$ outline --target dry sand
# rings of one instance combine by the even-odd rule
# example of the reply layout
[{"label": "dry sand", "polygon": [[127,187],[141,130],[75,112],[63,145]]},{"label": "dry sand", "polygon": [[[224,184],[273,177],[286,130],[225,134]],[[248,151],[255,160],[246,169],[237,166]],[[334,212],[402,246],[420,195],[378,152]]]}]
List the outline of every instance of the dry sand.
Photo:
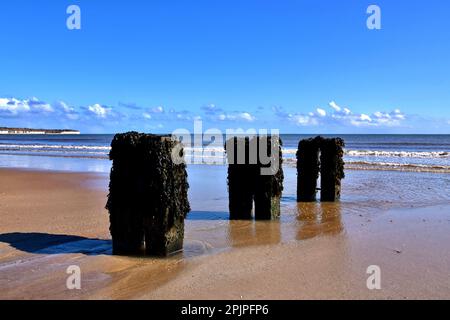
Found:
[{"label": "dry sand", "polygon": [[[165,259],[111,256],[111,245],[107,213],[104,209],[107,177],[103,175],[23,171],[0,169],[0,299],[262,299],[387,299],[450,298],[450,205],[411,209],[380,210],[374,214],[346,214],[336,206],[298,205],[298,215],[287,221],[266,223],[217,221],[202,221],[200,217],[186,221],[186,241],[184,253]],[[82,290],[68,290],[66,286],[66,268],[71,265],[79,265],[82,271]],[[366,285],[368,265],[378,265],[381,269],[381,290],[368,290]]]}]

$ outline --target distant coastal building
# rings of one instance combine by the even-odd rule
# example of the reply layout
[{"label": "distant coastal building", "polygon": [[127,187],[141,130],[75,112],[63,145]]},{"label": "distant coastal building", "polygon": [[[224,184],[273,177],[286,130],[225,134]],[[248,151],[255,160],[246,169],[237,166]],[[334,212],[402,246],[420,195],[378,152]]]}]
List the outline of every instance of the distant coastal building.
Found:
[{"label": "distant coastal building", "polygon": [[24,135],[28,134],[39,135],[50,135],[54,134],[56,135],[60,134],[67,135],[79,134],[81,133],[77,130],[65,129],[40,129],[18,128],[14,128],[0,127],[0,134],[13,134]]}]

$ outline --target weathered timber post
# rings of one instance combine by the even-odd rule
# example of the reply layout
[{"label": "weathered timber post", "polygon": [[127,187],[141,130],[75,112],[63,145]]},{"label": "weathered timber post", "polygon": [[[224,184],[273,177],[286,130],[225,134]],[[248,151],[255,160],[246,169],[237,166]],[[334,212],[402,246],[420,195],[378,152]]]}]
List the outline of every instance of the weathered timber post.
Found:
[{"label": "weathered timber post", "polygon": [[281,151],[282,142],[279,137],[263,136],[259,136],[254,139],[258,147],[258,170],[256,173],[255,192],[254,196],[255,206],[255,219],[260,220],[272,220],[280,218],[280,204],[283,188],[283,182],[284,176],[282,166],[282,149]]},{"label": "weathered timber post", "polygon": [[228,182],[229,202],[230,220],[248,220],[252,218],[252,214],[254,189],[254,179],[257,168],[256,161],[250,161],[250,139],[247,137],[234,137],[226,141],[225,147],[228,161]]},{"label": "weathered timber post", "polygon": [[228,140],[225,145],[229,165],[228,170],[229,207],[231,220],[247,220],[252,219],[253,200],[255,203],[255,219],[262,220],[268,220],[277,219],[280,215],[280,203],[283,187],[283,181],[284,177],[282,167],[281,140],[277,137],[261,136],[252,138],[246,137],[234,137]]},{"label": "weathered timber post", "polygon": [[319,176],[319,149],[322,139],[320,136],[315,138],[306,139],[299,142],[297,154],[297,202],[309,202],[316,201],[317,180]]},{"label": "weathered timber post", "polygon": [[172,152],[176,152],[182,158],[183,150],[180,144],[169,136],[162,136],[130,132],[123,134],[118,134],[114,137],[111,146],[110,158],[113,162],[110,178],[108,201],[106,207],[109,211],[110,217],[110,229],[113,240],[113,254],[136,254],[141,253],[145,241],[145,252],[150,255],[166,256],[177,251],[182,250],[184,234],[184,220],[190,209],[187,194],[188,187],[185,163],[173,162]]},{"label": "weathered timber post", "polygon": [[344,153],[343,148],[345,145],[344,141],[340,138],[334,138],[332,139],[323,139],[321,146],[321,154],[320,158],[321,166],[321,201],[329,201],[333,202],[340,199],[341,189],[341,179],[345,178],[344,169],[344,164],[343,157]]},{"label": "weathered timber post", "polygon": [[313,139],[309,139],[300,141],[297,153],[297,168],[298,172],[297,183],[297,198],[298,202],[311,202],[316,200],[317,181],[320,171],[321,179],[321,201],[336,201],[340,199],[341,189],[341,179],[345,178],[344,171],[344,163],[343,159],[345,142],[340,138],[334,138],[328,139],[319,136]]}]

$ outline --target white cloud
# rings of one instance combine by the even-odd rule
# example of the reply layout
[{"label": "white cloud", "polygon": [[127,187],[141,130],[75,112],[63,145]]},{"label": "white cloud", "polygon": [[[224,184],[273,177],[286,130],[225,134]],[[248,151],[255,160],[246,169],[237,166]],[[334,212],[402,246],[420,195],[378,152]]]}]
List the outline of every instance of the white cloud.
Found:
[{"label": "white cloud", "polygon": [[239,114],[239,118],[243,119],[243,120],[251,122],[255,120],[255,117],[251,115],[251,114],[247,112],[244,112]]},{"label": "white cloud", "polygon": [[[147,120],[152,119],[161,119],[166,114],[165,109],[161,106],[157,106],[159,107],[150,108],[146,110],[142,113],[142,117]],[[169,113],[175,113],[175,111],[174,110],[170,110]]]},{"label": "white cloud", "polygon": [[143,117],[148,120],[151,119],[152,119],[152,118],[151,114],[150,114],[146,112],[142,114]]},{"label": "white cloud", "polygon": [[386,115],[381,112],[378,111],[374,113],[374,116],[377,118],[381,118],[385,116],[383,115]]},{"label": "white cloud", "polygon": [[26,102],[30,107],[32,110],[40,112],[38,111],[40,111],[49,113],[54,111],[53,107],[49,104],[41,101],[38,99],[34,97],[29,100],[25,100],[25,104]]},{"label": "white cloud", "polygon": [[99,104],[96,104],[89,106],[88,109],[91,113],[95,114],[97,117],[102,118],[106,118],[111,112],[111,108],[104,107]]},{"label": "white cloud", "polygon": [[0,112],[4,113],[8,113],[12,115],[16,115],[20,113],[21,112],[27,112],[31,110],[30,106],[26,103],[24,101],[20,101],[16,99],[0,98]]},{"label": "white cloud", "polygon": [[404,120],[405,119],[405,115],[398,109],[394,110],[393,118],[394,117],[400,120]]},{"label": "white cloud", "polygon": [[338,105],[335,101],[331,101],[329,104],[329,105],[333,110],[336,114],[337,113],[345,115],[350,115],[352,113],[350,109],[346,107],[342,107]]},{"label": "white cloud", "polygon": [[324,109],[318,108],[316,109],[318,110],[316,110],[319,116],[324,117],[327,115],[326,111]]},{"label": "white cloud", "polygon": [[209,104],[202,107],[201,108],[206,114],[213,115],[218,113],[223,112],[223,110],[215,105],[213,104]]},{"label": "white cloud", "polygon": [[300,126],[307,126],[316,125],[318,124],[318,120],[314,116],[308,115],[291,115],[290,120]]},{"label": "white cloud", "polygon": [[0,98],[0,113],[14,116],[22,114],[31,112],[44,113],[51,113],[55,111],[53,107],[49,104],[41,101],[33,97],[34,98],[22,100],[14,98]]},{"label": "white cloud", "polygon": [[318,108],[316,115],[313,111],[306,114],[298,113],[289,113],[284,111],[282,107],[274,107],[273,110],[276,116],[283,121],[288,121],[293,123],[298,126],[311,126],[319,124],[318,118],[322,118],[325,116],[320,116],[321,110],[323,115],[324,112],[326,117],[326,111],[322,109]]},{"label": "white cloud", "polygon": [[158,107],[152,109],[151,112],[156,114],[160,113],[164,113],[164,108],[162,106],[158,106]]},{"label": "white cloud", "polygon": [[55,107],[59,109],[65,113],[71,113],[75,112],[74,108],[69,106],[64,102],[62,101],[58,101],[60,102],[55,103]]},{"label": "white cloud", "polygon": [[277,107],[272,109],[280,119],[292,122],[299,126],[335,125],[345,126],[368,127],[391,127],[400,126],[407,117],[398,108],[391,112],[385,112],[377,111],[372,114],[360,113],[353,113],[349,108],[339,106],[335,101],[331,101],[328,106],[332,109],[330,113],[319,107],[315,112],[301,113],[290,113],[284,112],[282,108]]},{"label": "white cloud", "polygon": [[70,106],[64,102],[63,101],[59,101],[53,104],[52,105],[52,106],[56,112],[60,115],[70,120],[75,120],[79,119],[79,114],[75,109],[75,108]]},{"label": "white cloud", "polygon": [[60,101],[50,104],[42,101],[35,97],[28,99],[6,98],[0,98],[0,116],[9,116],[16,117],[29,116],[34,117],[37,115],[51,116],[49,115],[57,116],[59,120],[63,117],[69,120],[75,120],[79,119],[79,112],[74,108],[62,101]]},{"label": "white cloud", "polygon": [[173,116],[176,120],[187,121],[192,121],[193,117],[193,115],[190,111],[186,110],[179,111],[172,109],[171,109],[168,114],[168,119],[170,120],[174,118],[172,118]]},{"label": "white cloud", "polygon": [[340,112],[341,111],[341,107],[336,104],[336,102],[332,101],[329,104],[329,106],[337,112]]},{"label": "white cloud", "polygon": [[371,117],[365,114],[361,114],[359,117],[360,120],[362,121],[366,121],[370,122],[372,121]]},{"label": "white cloud", "polygon": [[359,114],[355,114],[348,108],[343,108],[337,105],[336,102],[333,101],[328,104],[334,111],[331,117],[336,123],[344,125],[347,124],[360,127],[363,126],[382,127],[380,126],[388,127],[401,126],[401,121],[406,119],[406,116],[398,108],[391,112],[385,112],[377,111],[372,114],[367,114],[363,113]]},{"label": "white cloud", "polygon": [[221,121],[231,121],[240,120],[244,121],[251,122],[255,121],[256,119],[254,116],[247,112],[239,112],[241,113],[237,113],[227,114],[223,113],[218,115],[217,119]]}]

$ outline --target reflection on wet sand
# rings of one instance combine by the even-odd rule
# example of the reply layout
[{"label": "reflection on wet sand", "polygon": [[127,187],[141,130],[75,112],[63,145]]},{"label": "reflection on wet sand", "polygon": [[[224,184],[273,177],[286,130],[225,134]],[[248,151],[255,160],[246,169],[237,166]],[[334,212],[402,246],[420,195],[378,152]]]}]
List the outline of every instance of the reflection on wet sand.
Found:
[{"label": "reflection on wet sand", "polygon": [[276,244],[281,242],[281,221],[275,221],[234,220],[229,220],[229,213],[224,211],[193,211],[187,216],[186,225],[185,242],[183,256],[185,258],[190,258],[201,255],[229,249],[233,247],[241,247],[261,245]]},{"label": "reflection on wet sand", "polygon": [[[272,245],[287,241],[309,239],[321,235],[339,235],[344,229],[342,218],[342,208],[340,203],[316,202],[312,203],[297,203],[283,209],[285,214],[280,221],[228,220],[228,212],[195,212],[187,218],[186,237],[183,256],[189,258],[230,248],[264,245]],[[288,214],[293,210],[293,215]]]},{"label": "reflection on wet sand", "polygon": [[[110,269],[102,272],[108,276],[102,283],[97,283],[95,287],[98,290],[93,294],[92,298],[127,299],[131,298],[140,292],[150,292],[154,290],[177,277],[186,268],[186,261],[181,254],[177,254],[165,259],[145,257],[143,258],[117,257],[112,256],[116,263],[111,265],[111,260],[105,261],[101,263],[104,270],[106,266]],[[92,270],[94,279],[101,279],[96,273],[96,270]]]},{"label": "reflection on wet sand", "polygon": [[242,221],[236,220],[229,222],[228,234],[229,242],[232,247],[240,247],[260,245],[278,244],[281,240],[281,236],[280,221]]},{"label": "reflection on wet sand", "polygon": [[341,208],[341,204],[338,202],[334,203],[330,202],[312,202],[310,203],[297,203],[297,210],[298,214],[297,218],[297,222],[299,226],[297,236],[296,235],[297,240],[303,240],[322,235],[333,235],[340,234],[344,229],[342,221]]},{"label": "reflection on wet sand", "polygon": [[[231,248],[241,248],[265,245],[275,245],[283,242],[281,238],[303,240],[322,235],[337,235],[343,232],[344,228],[341,218],[341,205],[337,203],[300,203],[295,205],[298,214],[295,220],[296,228],[290,228],[292,220],[288,222],[276,221],[231,221],[227,219],[228,212],[193,212],[187,224],[187,238],[185,242],[184,251],[174,255],[167,259],[145,258],[113,257],[115,263],[102,263],[104,269],[108,265],[107,271],[103,270],[102,274],[96,274],[95,268],[91,266],[92,278],[98,281],[92,289],[92,297],[129,298],[137,293],[146,292],[152,292],[168,283],[179,276],[188,269],[192,258]],[[346,265],[348,257],[345,242],[339,241],[333,243],[333,250],[325,259],[332,261],[334,265]],[[100,276],[109,275],[106,279]]]}]

